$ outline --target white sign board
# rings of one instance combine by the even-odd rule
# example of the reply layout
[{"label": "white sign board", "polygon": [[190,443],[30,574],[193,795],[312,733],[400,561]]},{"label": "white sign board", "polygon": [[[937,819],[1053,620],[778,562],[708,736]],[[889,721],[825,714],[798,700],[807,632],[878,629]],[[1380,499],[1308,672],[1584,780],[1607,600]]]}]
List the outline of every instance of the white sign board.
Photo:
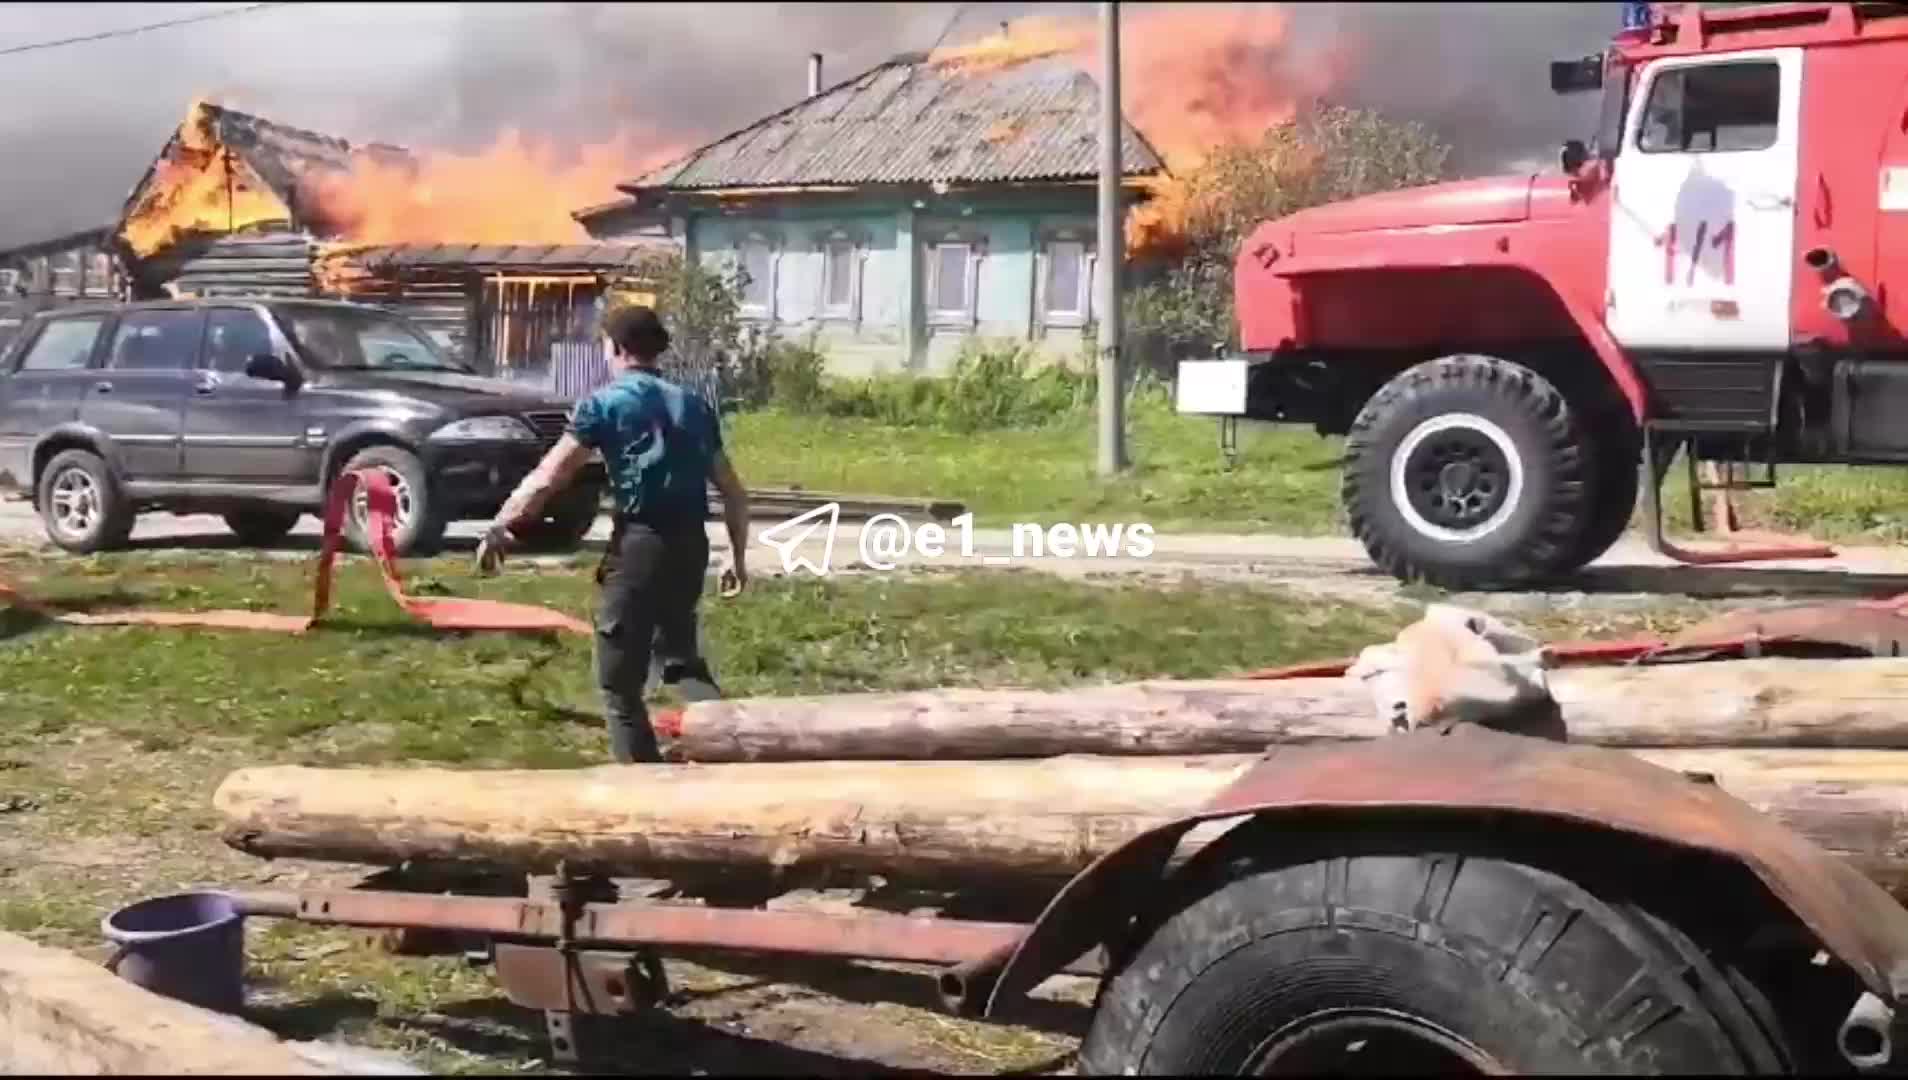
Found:
[{"label": "white sign board", "polygon": [[1176,411],[1182,414],[1203,415],[1242,415],[1246,412],[1247,360],[1209,360],[1205,361],[1183,361],[1179,364],[1176,388]]},{"label": "white sign board", "polygon": [[1908,166],[1884,166],[1881,170],[1879,204],[1880,209],[1885,212],[1908,212]]}]

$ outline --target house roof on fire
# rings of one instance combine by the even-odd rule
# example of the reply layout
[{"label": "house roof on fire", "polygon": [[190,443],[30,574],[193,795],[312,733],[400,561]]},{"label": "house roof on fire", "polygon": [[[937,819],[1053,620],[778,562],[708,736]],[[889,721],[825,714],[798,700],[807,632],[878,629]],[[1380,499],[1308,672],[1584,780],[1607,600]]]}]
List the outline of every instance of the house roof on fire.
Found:
[{"label": "house roof on fire", "polygon": [[[348,171],[356,158],[363,156],[391,164],[415,164],[415,160],[405,148],[379,143],[353,144],[341,138],[283,124],[233,109],[202,103],[197,107],[215,139],[242,159],[288,208],[299,209],[298,193],[301,177],[317,173]],[[128,212],[161,160],[168,158],[180,142],[181,133],[176,131],[126,201]]]},{"label": "house roof on fire", "polygon": [[[1098,169],[1099,86],[1093,78],[1062,58],[1036,59],[986,71],[936,63],[919,53],[902,55],[705,146],[620,187],[627,192],[892,184],[1064,181],[1095,177]],[[1122,132],[1122,166],[1127,176],[1156,174],[1165,168],[1159,155],[1129,123]]]},{"label": "house roof on fire", "polygon": [[672,241],[660,239],[653,241],[565,245],[480,245],[447,243],[355,246],[326,253],[322,258],[347,263],[370,272],[417,270],[576,272],[585,273],[637,268],[648,255],[676,249]]}]

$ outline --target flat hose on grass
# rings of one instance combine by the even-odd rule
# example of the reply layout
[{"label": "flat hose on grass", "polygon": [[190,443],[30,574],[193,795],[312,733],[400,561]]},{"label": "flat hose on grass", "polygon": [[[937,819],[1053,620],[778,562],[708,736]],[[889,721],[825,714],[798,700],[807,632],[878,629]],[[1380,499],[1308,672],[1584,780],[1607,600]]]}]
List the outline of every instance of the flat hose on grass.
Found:
[{"label": "flat hose on grass", "polygon": [[301,634],[319,624],[330,606],[334,565],[343,544],[344,517],[360,487],[366,493],[369,545],[387,592],[400,609],[434,629],[450,631],[554,632],[587,635],[592,632],[589,624],[558,611],[539,606],[465,598],[422,598],[406,595],[398,569],[392,532],[397,498],[388,478],[376,471],[344,473],[332,487],[325,507],[323,539],[314,574],[314,592],[311,614],[303,616],[236,610],[178,612],[137,609],[91,613],[66,612],[34,598],[0,579],[0,601],[62,623],[94,626],[135,625],[248,630]]}]

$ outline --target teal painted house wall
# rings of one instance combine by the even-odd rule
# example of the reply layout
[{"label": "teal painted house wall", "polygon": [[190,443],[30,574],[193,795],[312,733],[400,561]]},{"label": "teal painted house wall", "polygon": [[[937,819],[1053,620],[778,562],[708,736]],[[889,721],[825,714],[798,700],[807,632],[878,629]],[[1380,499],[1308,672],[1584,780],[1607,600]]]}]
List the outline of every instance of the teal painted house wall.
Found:
[{"label": "teal painted house wall", "polygon": [[[729,209],[682,208],[670,226],[687,254],[711,269],[766,265],[769,284],[746,288],[745,321],[774,328],[786,339],[813,342],[828,358],[831,373],[846,376],[901,372],[946,374],[970,339],[1005,339],[1032,344],[1040,363],[1085,364],[1085,334],[1091,324],[1097,261],[1094,245],[1093,191],[1083,188],[1020,196],[919,199],[856,198],[820,203],[795,197]],[[961,282],[943,282],[958,268]]]}]

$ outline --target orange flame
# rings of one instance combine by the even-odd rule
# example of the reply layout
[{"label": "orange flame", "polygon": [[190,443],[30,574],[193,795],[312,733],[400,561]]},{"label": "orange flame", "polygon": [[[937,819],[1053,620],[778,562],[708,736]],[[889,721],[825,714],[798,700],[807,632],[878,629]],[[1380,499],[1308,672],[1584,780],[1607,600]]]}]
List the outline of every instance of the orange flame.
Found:
[{"label": "orange flame", "polygon": [[360,158],[350,173],[310,179],[315,211],[341,239],[360,244],[453,242],[484,244],[587,243],[588,233],[570,216],[575,209],[616,199],[616,187],[680,153],[673,148],[660,150],[628,134],[565,154],[552,144],[532,141],[510,129],[483,150],[472,154],[423,152],[412,166]]},{"label": "orange flame", "polygon": [[[1193,4],[1139,8],[1122,16],[1122,117],[1148,140],[1174,175],[1143,180],[1149,199],[1128,213],[1125,231],[1128,254],[1167,253],[1179,243],[1192,197],[1182,177],[1200,166],[1216,146],[1257,141],[1268,129],[1293,119],[1300,101],[1316,94],[1337,78],[1332,64],[1322,59],[1298,72],[1283,64],[1288,52],[1286,13],[1276,6]],[[1100,80],[1099,27],[1093,19],[1038,16],[1015,22],[1003,33],[933,52],[928,61],[957,73],[982,75],[1031,60],[1062,56]]]},{"label": "orange flame", "polygon": [[144,259],[192,234],[203,232],[221,233],[267,222],[290,220],[291,210],[239,157],[225,152],[214,131],[203,100],[193,100],[172,144],[158,162],[125,220],[121,235],[131,249]]},{"label": "orange flame", "polygon": [[[508,130],[485,149],[471,154],[424,152],[408,161],[355,153],[349,172],[304,171],[298,176],[297,218],[328,240],[357,244],[456,242],[489,244],[587,243],[588,233],[570,216],[575,209],[616,199],[616,186],[680,153],[624,135],[565,154],[552,145],[534,142]],[[149,258],[194,233],[223,233],[263,224],[293,222],[293,209],[245,161],[222,144],[203,100],[194,100],[167,153],[156,164],[122,227],[122,236],[138,257]]]}]

